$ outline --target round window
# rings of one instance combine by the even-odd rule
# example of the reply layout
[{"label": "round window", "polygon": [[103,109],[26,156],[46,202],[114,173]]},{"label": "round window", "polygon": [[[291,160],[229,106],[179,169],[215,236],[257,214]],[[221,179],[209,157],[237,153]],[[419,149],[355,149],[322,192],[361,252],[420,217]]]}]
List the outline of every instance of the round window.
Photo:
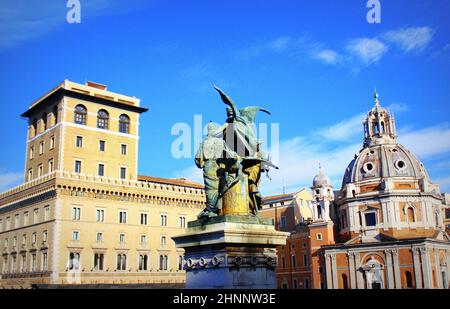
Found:
[{"label": "round window", "polygon": [[395,164],[395,166],[399,169],[404,169],[406,165],[406,163],[402,160],[397,160]]},{"label": "round window", "polygon": [[368,173],[372,172],[374,168],[374,167],[373,163],[369,162],[365,164],[363,169],[364,169],[365,172]]}]

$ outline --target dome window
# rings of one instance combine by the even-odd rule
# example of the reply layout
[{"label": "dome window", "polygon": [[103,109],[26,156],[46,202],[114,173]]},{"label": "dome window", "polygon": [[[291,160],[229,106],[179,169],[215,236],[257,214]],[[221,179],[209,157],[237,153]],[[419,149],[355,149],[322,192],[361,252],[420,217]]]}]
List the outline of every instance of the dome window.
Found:
[{"label": "dome window", "polygon": [[406,167],[406,163],[402,160],[397,160],[395,163],[396,168],[400,170],[404,169]]},{"label": "dome window", "polygon": [[373,163],[369,162],[365,164],[363,168],[366,173],[370,173],[372,172],[374,168]]},{"label": "dome window", "polygon": [[395,148],[391,150],[393,151],[391,152],[397,152],[399,151]]}]

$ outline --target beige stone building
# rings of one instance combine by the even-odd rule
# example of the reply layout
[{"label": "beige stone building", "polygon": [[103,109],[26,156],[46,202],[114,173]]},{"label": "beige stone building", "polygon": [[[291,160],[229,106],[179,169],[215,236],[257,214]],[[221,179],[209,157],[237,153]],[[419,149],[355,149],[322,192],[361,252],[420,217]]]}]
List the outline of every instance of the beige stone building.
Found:
[{"label": "beige stone building", "polygon": [[0,287],[28,287],[33,284],[170,284],[183,283],[185,279],[182,263],[183,252],[177,251],[171,237],[182,233],[188,221],[193,220],[204,207],[204,191],[202,185],[182,179],[166,179],[138,175],[139,115],[148,110],[140,106],[140,99],[110,92],[105,85],[89,82],[84,85],[65,80],[32,104],[22,116],[29,119],[25,166],[25,183],[0,195]]}]

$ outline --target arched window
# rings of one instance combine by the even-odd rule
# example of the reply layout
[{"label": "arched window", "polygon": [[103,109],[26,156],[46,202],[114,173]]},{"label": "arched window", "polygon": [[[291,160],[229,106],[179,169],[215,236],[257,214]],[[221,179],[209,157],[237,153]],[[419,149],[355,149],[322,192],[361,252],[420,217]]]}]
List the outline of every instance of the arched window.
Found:
[{"label": "arched window", "polygon": [[59,106],[55,105],[52,110],[54,117],[54,124],[56,125],[58,122],[58,107]]},{"label": "arched window", "polygon": [[123,114],[119,116],[119,132],[124,133],[129,133],[130,123],[130,119],[127,115]]},{"label": "arched window", "polygon": [[108,128],[109,119],[109,115],[107,111],[102,109],[103,110],[99,110],[97,116],[97,126],[98,128],[107,130]]},{"label": "arched window", "polygon": [[342,279],[343,289],[348,289],[348,279],[346,274],[342,274]]},{"label": "arched window", "polygon": [[322,214],[321,207],[320,205],[317,205],[317,213],[318,219],[321,219],[322,218]]},{"label": "arched window", "polygon": [[405,274],[406,281],[407,287],[408,288],[413,288],[413,284],[412,275],[410,271],[406,271]]},{"label": "arched window", "polygon": [[47,114],[45,111],[42,115],[43,129],[44,132],[47,128]]},{"label": "arched window", "polygon": [[37,119],[33,119],[32,124],[32,128],[31,137],[34,137],[37,133]]},{"label": "arched window", "polygon": [[415,218],[414,209],[412,207],[408,207],[407,210],[407,214],[408,222],[415,222]]},{"label": "arched window", "polygon": [[74,117],[74,122],[77,124],[86,125],[87,114],[87,110],[85,106],[81,105],[77,105],[75,108]]},{"label": "arched window", "polygon": [[381,134],[384,134],[385,132],[385,126],[384,122],[381,122]]}]

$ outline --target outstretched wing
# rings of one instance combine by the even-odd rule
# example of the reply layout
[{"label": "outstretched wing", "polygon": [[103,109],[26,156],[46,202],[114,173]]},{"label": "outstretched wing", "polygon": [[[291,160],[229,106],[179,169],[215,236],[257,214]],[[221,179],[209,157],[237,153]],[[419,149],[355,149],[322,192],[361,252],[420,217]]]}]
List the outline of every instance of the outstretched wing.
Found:
[{"label": "outstretched wing", "polygon": [[225,104],[230,106],[233,110],[234,112],[235,108],[235,105],[231,98],[226,95],[223,91],[216,86],[214,84],[214,89],[219,92],[220,95],[222,100]]}]

